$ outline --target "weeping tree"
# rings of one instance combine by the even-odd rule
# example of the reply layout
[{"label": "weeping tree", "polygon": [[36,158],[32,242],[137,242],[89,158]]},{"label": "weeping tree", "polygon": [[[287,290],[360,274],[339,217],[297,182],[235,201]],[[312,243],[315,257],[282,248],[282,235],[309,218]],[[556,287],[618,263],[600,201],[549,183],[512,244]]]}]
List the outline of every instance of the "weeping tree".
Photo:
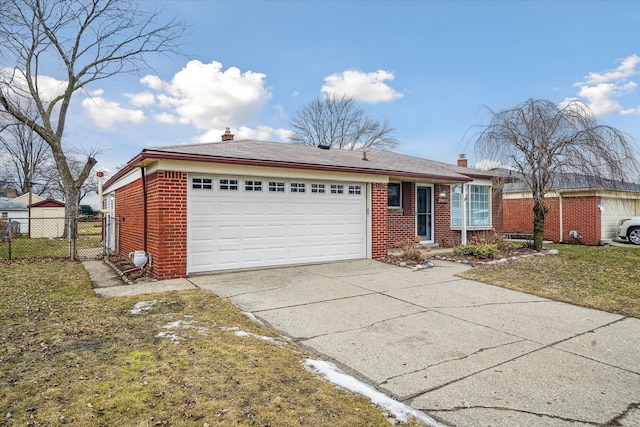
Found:
[{"label": "weeping tree", "polygon": [[289,140],[295,144],[317,146],[323,146],[350,150],[372,148],[391,149],[397,146],[398,142],[394,136],[395,129],[391,126],[388,120],[380,121],[367,115],[363,108],[358,107],[354,98],[342,95],[331,95],[315,99],[295,112],[291,120],[292,134]]},{"label": "weeping tree", "polygon": [[[63,186],[66,204],[65,213],[68,218],[77,218],[80,190],[95,164],[97,149],[87,152],[81,168],[75,174],[67,157],[72,148],[64,136],[68,115],[76,93],[89,87],[93,83],[124,73],[135,73],[146,67],[145,59],[152,53],[176,53],[186,27],[177,18],[165,20],[160,10],[147,11],[130,0],[3,0],[0,4],[0,114],[8,115],[35,132],[48,144]],[[75,226],[72,230],[73,237],[77,231]]]},{"label": "weeping tree", "polygon": [[514,177],[520,180],[526,190],[531,192],[533,199],[533,242],[536,249],[542,249],[545,217],[548,210],[544,203],[545,195],[564,178],[576,174],[586,175],[594,185],[612,180],[624,181],[639,170],[637,150],[622,132],[612,127],[598,124],[594,115],[587,105],[579,101],[572,101],[561,107],[548,100],[530,99],[512,108],[496,112],[488,109],[491,116],[490,123],[483,127],[475,139],[475,149],[480,158],[494,160],[512,169]]}]

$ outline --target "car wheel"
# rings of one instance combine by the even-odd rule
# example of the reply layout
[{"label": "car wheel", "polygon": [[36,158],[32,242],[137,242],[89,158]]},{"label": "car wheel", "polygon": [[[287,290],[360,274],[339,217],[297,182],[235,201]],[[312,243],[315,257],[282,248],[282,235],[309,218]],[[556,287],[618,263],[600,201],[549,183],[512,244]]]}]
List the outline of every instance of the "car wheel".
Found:
[{"label": "car wheel", "polygon": [[640,227],[633,227],[628,230],[627,236],[630,242],[637,245],[640,245]]}]

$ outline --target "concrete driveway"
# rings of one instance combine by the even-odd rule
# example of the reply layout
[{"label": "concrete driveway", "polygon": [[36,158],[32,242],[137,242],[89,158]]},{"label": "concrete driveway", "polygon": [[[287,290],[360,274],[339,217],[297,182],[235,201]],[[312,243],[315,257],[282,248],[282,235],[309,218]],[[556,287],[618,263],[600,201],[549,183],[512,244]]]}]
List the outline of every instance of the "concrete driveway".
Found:
[{"label": "concrete driveway", "polygon": [[469,267],[437,260],[433,269],[414,271],[369,260],[357,261],[198,276],[187,279],[193,284],[211,291],[258,317],[277,331],[339,365],[346,371],[398,399],[451,426],[580,426],[607,425],[640,426],[640,320],[557,302],[460,278],[454,275]]}]

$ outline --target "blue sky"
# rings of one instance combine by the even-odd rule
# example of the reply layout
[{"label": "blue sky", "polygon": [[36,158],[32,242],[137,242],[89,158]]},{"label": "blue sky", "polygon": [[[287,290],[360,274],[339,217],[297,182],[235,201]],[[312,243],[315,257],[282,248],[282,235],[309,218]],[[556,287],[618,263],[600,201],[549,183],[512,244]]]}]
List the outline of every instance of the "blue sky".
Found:
[{"label": "blue sky", "polygon": [[219,140],[227,125],[238,139],[250,138],[284,142],[293,112],[313,99],[327,93],[344,93],[355,97],[371,117],[390,120],[400,143],[396,151],[454,164],[459,153],[466,153],[475,162],[471,140],[475,126],[488,123],[483,105],[499,111],[531,98],[548,99],[557,103],[574,98],[587,102],[596,112],[600,123],[618,127],[640,145],[640,1],[367,1],[166,1],[144,3],[145,8],[160,4],[168,15],[181,14],[191,29],[183,44],[184,56],[150,59],[155,69],[140,76],[122,75],[95,84],[75,99],[74,114],[67,127],[67,142],[78,147],[100,149],[98,169],[111,173],[146,147]]}]

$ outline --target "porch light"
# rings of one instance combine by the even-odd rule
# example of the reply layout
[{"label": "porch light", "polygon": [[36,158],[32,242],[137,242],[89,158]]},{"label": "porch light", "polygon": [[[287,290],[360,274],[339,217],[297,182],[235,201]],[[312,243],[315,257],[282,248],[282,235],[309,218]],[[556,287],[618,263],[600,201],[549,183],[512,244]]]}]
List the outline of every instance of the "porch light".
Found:
[{"label": "porch light", "polygon": [[439,197],[443,198],[447,196],[446,190],[442,189],[441,189],[439,193]]}]

